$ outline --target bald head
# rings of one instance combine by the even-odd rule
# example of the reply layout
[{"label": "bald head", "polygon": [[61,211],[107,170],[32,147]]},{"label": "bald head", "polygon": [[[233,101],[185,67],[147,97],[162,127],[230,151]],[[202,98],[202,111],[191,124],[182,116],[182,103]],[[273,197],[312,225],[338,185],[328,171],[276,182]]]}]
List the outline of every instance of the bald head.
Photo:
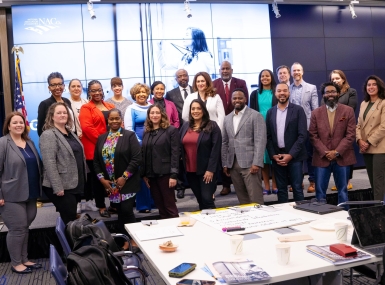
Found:
[{"label": "bald head", "polygon": [[230,62],[228,61],[223,61],[219,70],[220,75],[222,80],[226,82],[228,82],[232,77],[233,70]]},{"label": "bald head", "polygon": [[175,78],[179,86],[185,88],[188,86],[189,78],[187,71],[183,69],[178,69],[175,74]]}]

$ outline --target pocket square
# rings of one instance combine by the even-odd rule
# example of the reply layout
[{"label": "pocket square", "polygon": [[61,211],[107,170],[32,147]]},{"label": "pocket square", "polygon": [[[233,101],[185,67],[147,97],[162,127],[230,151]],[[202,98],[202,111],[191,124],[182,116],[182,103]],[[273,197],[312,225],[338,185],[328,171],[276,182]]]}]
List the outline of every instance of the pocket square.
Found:
[{"label": "pocket square", "polygon": [[339,121],[343,121],[346,120],[346,117],[342,117]]}]

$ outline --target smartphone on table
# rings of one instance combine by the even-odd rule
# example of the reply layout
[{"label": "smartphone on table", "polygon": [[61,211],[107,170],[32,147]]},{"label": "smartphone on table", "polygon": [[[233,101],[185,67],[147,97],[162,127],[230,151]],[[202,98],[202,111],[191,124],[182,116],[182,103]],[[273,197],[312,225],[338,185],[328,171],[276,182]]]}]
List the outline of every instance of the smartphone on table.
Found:
[{"label": "smartphone on table", "polygon": [[186,275],[192,271],[196,268],[196,264],[194,263],[183,263],[181,264],[169,271],[169,276],[172,277],[180,278]]},{"label": "smartphone on table", "polygon": [[215,281],[201,280],[186,279],[182,279],[175,284],[178,285],[215,285],[216,283]]}]

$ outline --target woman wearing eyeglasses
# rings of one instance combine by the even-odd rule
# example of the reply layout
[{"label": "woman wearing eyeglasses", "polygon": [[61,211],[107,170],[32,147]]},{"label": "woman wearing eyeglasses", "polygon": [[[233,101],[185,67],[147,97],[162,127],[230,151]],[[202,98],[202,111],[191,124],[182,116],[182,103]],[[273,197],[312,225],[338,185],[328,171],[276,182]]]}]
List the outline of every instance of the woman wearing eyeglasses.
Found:
[{"label": "woman wearing eyeglasses", "polygon": [[[61,73],[57,72],[53,72],[47,77],[49,93],[52,95],[48,98],[40,103],[38,109],[38,113],[37,132],[40,137],[43,131],[42,129],[45,123],[46,116],[49,108],[53,104],[57,102],[64,102],[70,109],[70,115],[74,121],[74,115],[71,108],[71,101],[66,98],[62,97],[65,88],[64,79]],[[72,130],[75,131],[75,125]]]},{"label": "woman wearing eyeglasses", "polygon": [[102,185],[99,181],[93,165],[94,153],[97,140],[100,135],[107,132],[108,112],[115,107],[113,104],[103,101],[104,95],[101,83],[97,80],[93,80],[88,83],[88,94],[90,98],[90,102],[82,106],[80,111],[79,118],[80,124],[82,131],[82,138],[81,140],[83,144],[87,164],[90,171],[87,181],[86,187],[92,188],[97,208],[99,208],[100,217],[110,218],[110,214],[106,208],[105,199],[106,192]]}]

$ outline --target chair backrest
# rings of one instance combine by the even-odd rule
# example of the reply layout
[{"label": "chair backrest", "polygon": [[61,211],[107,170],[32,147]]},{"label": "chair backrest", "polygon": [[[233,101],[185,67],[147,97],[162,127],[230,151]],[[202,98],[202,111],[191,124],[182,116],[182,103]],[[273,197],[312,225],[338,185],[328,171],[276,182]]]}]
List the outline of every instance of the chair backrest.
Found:
[{"label": "chair backrest", "polygon": [[50,245],[50,269],[51,273],[55,280],[57,284],[58,285],[66,285],[66,282],[68,274],[66,267],[62,261],[58,253],[53,245]]},{"label": "chair backrest", "polygon": [[59,216],[56,221],[56,224],[55,231],[58,238],[65,254],[67,257],[71,250],[65,234],[65,225],[63,221],[60,216]]}]

